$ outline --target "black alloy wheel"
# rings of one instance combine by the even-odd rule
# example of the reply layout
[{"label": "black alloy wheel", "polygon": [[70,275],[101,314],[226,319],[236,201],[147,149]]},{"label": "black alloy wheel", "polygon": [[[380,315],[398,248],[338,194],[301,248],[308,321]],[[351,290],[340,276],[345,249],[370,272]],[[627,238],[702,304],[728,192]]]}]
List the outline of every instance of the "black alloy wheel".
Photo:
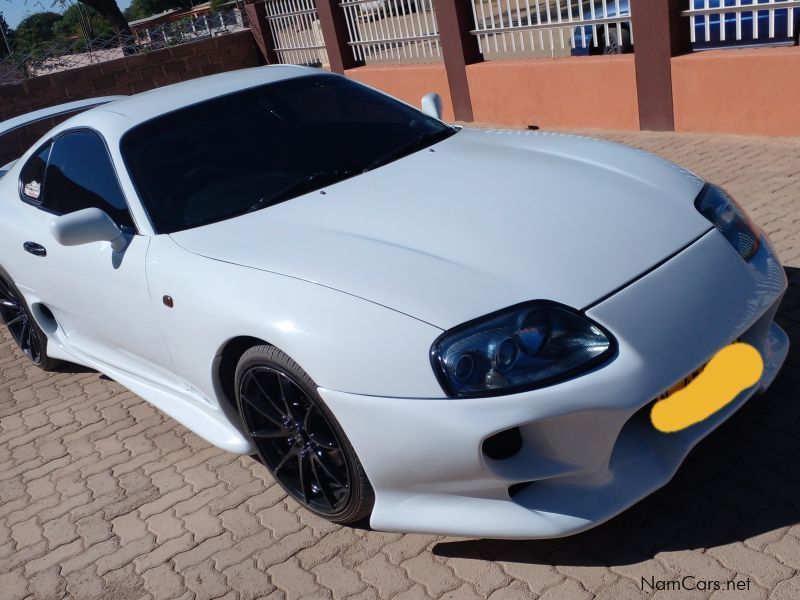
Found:
[{"label": "black alloy wheel", "polygon": [[0,315],[14,340],[25,355],[36,365],[40,365],[43,361],[44,356],[43,351],[45,345],[40,332],[15,286],[0,275]]},{"label": "black alloy wheel", "polygon": [[247,351],[240,361],[236,376],[237,401],[244,424],[260,458],[287,493],[309,510],[334,522],[351,523],[362,519],[370,513],[373,501],[373,492],[352,447],[333,416],[322,403],[310,378],[289,358],[276,348],[269,346],[260,346]]}]

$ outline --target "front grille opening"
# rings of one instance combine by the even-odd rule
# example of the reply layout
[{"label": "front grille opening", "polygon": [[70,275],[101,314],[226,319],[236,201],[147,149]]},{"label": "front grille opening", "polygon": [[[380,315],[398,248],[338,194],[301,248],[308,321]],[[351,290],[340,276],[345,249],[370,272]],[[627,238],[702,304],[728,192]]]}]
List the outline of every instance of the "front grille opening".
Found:
[{"label": "front grille opening", "polygon": [[513,498],[525,489],[532,485],[534,482],[521,482],[511,485],[508,489],[509,497]]},{"label": "front grille opening", "polygon": [[482,449],[485,455],[494,460],[502,460],[510,458],[518,452],[522,446],[522,439],[519,427],[515,427],[490,436],[483,442]]}]

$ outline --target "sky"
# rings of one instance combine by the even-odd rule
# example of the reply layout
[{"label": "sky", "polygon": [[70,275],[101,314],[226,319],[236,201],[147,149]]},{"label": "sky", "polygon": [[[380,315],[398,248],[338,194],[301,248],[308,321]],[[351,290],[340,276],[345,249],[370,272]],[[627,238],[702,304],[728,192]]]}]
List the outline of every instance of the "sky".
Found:
[{"label": "sky", "polygon": [[[60,6],[53,7],[53,0],[0,0],[0,13],[2,13],[10,27],[15,28],[23,18],[33,13],[47,11],[63,12]],[[125,10],[129,5],[132,0],[116,0],[121,10]],[[68,4],[73,3],[73,0],[68,0]]]}]

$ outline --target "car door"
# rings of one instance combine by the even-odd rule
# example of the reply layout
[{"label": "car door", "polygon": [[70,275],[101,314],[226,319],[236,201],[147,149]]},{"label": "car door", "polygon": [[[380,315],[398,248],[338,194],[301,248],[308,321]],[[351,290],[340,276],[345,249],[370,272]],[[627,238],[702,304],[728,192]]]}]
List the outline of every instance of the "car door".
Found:
[{"label": "car door", "polygon": [[[146,258],[150,237],[138,235],[103,138],[96,131],[81,129],[62,133],[37,152],[23,168],[19,191],[26,211],[25,230],[16,232],[20,238],[14,246],[24,254],[22,268],[16,277],[31,297],[46,308],[43,319],[53,316],[48,333],[78,355],[146,379],[169,378],[172,361],[154,317],[145,272]],[[56,243],[49,226],[58,216],[94,206],[106,212],[131,240],[123,251],[117,253],[108,242],[97,242],[67,247]]]}]

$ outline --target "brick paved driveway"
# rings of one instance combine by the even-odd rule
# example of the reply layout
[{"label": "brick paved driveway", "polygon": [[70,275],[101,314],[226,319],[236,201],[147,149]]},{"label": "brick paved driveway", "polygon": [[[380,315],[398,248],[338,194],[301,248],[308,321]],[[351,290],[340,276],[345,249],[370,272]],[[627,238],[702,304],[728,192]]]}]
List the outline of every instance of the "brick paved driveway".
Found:
[{"label": "brick paved driveway", "polygon": [[[752,579],[749,592],[716,593],[713,598],[800,598],[800,249],[800,141],[634,133],[609,136],[676,160],[732,190],[770,234],[788,268],[791,286],[779,317],[795,342],[789,363],[769,393],[755,399],[693,452],[673,483],[606,525],[572,538],[551,541],[507,542],[378,533],[332,526],[304,512],[274,485],[264,468],[250,458],[230,455],[211,447],[119,385],[90,372],[47,375],[25,364],[4,331],[0,336],[0,598],[226,599],[277,598],[535,598],[633,598],[641,596],[641,576],[667,580],[689,575],[708,580]],[[660,592],[651,597],[708,597],[710,592]]]}]

